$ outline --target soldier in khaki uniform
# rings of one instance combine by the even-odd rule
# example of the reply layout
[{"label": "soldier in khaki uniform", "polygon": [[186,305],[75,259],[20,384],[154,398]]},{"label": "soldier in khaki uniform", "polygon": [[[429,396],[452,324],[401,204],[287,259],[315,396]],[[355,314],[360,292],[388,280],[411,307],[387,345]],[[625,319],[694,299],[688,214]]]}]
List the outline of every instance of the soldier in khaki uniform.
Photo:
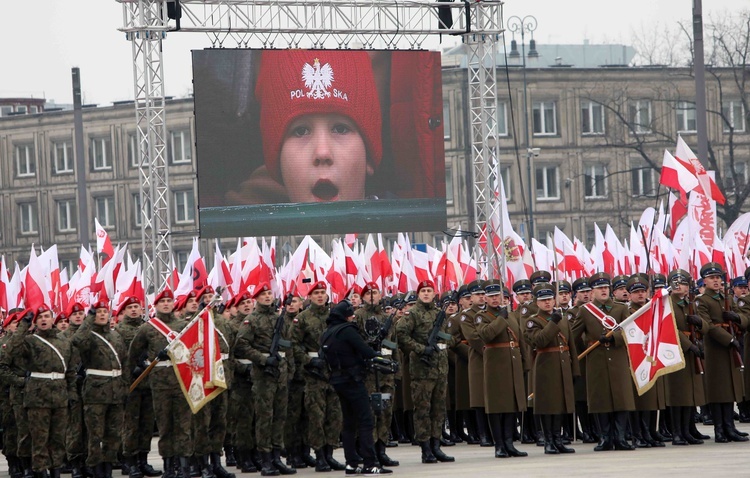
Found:
[{"label": "soldier in khaki uniform", "polygon": [[[584,356],[579,362],[580,376],[574,378],[574,383],[576,402],[576,414],[581,426],[581,439],[583,443],[598,443],[593,416],[588,413],[586,385],[586,369],[585,365],[586,359]],[[588,284],[588,278],[582,277],[574,281],[571,287],[573,294],[573,306],[568,309],[565,313],[565,318],[570,322],[571,328],[574,324],[580,307],[590,301],[591,288]],[[579,354],[587,348],[583,334],[575,339],[575,345]]]},{"label": "soldier in khaki uniform", "polygon": [[452,324],[452,320],[456,315],[459,310],[457,295],[456,291],[449,290],[444,292],[440,297],[438,305],[445,310],[447,321],[447,326],[448,332],[452,337],[448,344],[448,361],[449,367],[446,402],[447,404],[446,416],[448,425],[448,435],[444,434],[444,440],[443,445],[452,445],[464,441],[458,434],[458,426],[456,420],[456,400],[457,392],[455,387],[456,383],[456,366],[458,358],[455,352],[456,341]]},{"label": "soldier in khaki uniform", "polygon": [[[526,319],[537,311],[536,305],[533,301],[532,289],[533,285],[530,280],[523,279],[515,282],[512,286],[518,305],[516,309],[509,312],[509,317],[520,325],[524,324]],[[537,424],[538,418],[533,415],[533,403],[527,402],[527,408],[525,412],[521,412],[520,417],[522,424],[522,443],[537,443],[538,446],[543,446],[543,435],[541,431],[541,423]],[[526,373],[524,380],[528,394],[534,393],[529,384],[529,377]],[[530,359],[530,353],[528,349],[528,344],[525,344],[524,357]],[[545,271],[538,271],[533,274],[536,279],[546,279],[546,276],[541,276],[537,273]]]},{"label": "soldier in khaki uniform", "polygon": [[628,304],[630,300],[627,284],[630,279],[629,275],[616,275],[612,280],[612,296],[614,301],[620,303],[624,304]]},{"label": "soldier in khaki uniform", "polygon": [[[468,343],[463,334],[461,326],[461,318],[463,311],[471,307],[471,294],[465,284],[458,288],[459,307],[456,313],[448,317],[448,331],[453,337],[450,346],[455,358],[455,392],[454,396],[455,404],[455,411],[454,424],[450,424],[452,432],[468,444],[474,445],[479,443],[476,433],[476,416],[471,408],[470,397],[468,363],[470,351]],[[464,423],[468,430],[468,435],[464,430]],[[449,423],[451,418],[449,415]]]},{"label": "soldier in khaki uniform", "polygon": [[563,443],[562,430],[564,415],[572,413],[575,407],[575,399],[573,377],[579,374],[577,354],[569,322],[565,320],[560,312],[554,310],[555,300],[555,291],[550,284],[540,284],[535,287],[534,294],[539,311],[527,319],[524,329],[524,336],[535,352],[533,367],[534,387],[534,412],[541,416],[545,439],[545,454],[574,453],[574,449],[566,447]]},{"label": "soldier in khaki uniform", "polygon": [[[121,445],[121,426],[123,418],[123,408],[126,395],[126,382],[122,374],[127,352],[124,342],[117,332],[110,328],[110,310],[107,302],[99,301],[92,306],[83,324],[72,337],[71,343],[79,352],[86,374],[81,393],[88,444],[86,465],[94,468],[99,476],[111,476],[113,464],[117,461],[117,455]],[[131,462],[131,468],[137,469],[137,465]]]},{"label": "soldier in khaki uniform", "polygon": [[705,292],[696,298],[697,314],[710,325],[704,339],[705,353],[706,396],[714,420],[715,443],[725,443],[732,441],[748,441],[748,437],[740,435],[736,430],[734,423],[734,402],[742,400],[742,382],[741,373],[733,356],[742,352],[742,344],[737,335],[737,329],[744,330],[748,327],[748,318],[738,313],[731,304],[728,311],[726,307],[722,279],[724,272],[718,263],[711,262],[704,265],[700,271],[706,287]]},{"label": "soldier in khaki uniform", "polygon": [[703,359],[703,350],[693,341],[697,334],[705,334],[709,327],[707,322],[697,315],[689,313],[689,291],[691,278],[688,272],[678,269],[670,272],[668,281],[671,286],[670,298],[676,325],[679,332],[678,336],[685,360],[685,367],[665,376],[667,405],[670,409],[672,440],[672,445],[702,444],[703,440],[693,436],[690,429],[696,406],[702,406],[706,404],[703,379],[703,375],[698,373],[696,369],[696,361]]},{"label": "soldier in khaki uniform", "polygon": [[610,328],[626,319],[628,315],[626,307],[613,301],[610,297],[611,278],[605,273],[596,273],[590,277],[588,283],[592,289],[593,300],[579,309],[572,329],[574,338],[580,337],[585,333],[588,347],[598,341],[601,344],[586,357],[586,382],[589,413],[597,413],[601,435],[599,443],[594,449],[595,451],[622,450],[635,450],[625,439],[629,411],[635,411],[633,387],[625,341],[622,332],[616,332],[608,338],[606,335]]},{"label": "soldier in khaki uniform", "polygon": [[501,284],[495,279],[485,286],[486,308],[475,316],[476,331],[483,344],[484,395],[485,409],[488,415],[494,441],[496,458],[519,457],[527,456],[527,453],[517,450],[513,444],[513,437],[516,421],[516,414],[526,410],[526,389],[524,381],[524,354],[523,349],[525,342],[518,323],[508,314]]},{"label": "soldier in khaki uniform", "polygon": [[[409,315],[403,318],[397,325],[398,342],[409,355],[409,364],[412,383],[412,395],[414,403],[414,424],[416,438],[422,450],[422,463],[451,462],[456,460],[442,452],[440,439],[445,418],[445,404],[448,370],[446,344],[442,343],[428,346],[427,339],[439,314],[443,313],[434,305],[435,290],[433,281],[426,280],[419,283],[417,290],[418,302],[410,311]],[[447,330],[447,323],[443,321],[442,332]]]}]

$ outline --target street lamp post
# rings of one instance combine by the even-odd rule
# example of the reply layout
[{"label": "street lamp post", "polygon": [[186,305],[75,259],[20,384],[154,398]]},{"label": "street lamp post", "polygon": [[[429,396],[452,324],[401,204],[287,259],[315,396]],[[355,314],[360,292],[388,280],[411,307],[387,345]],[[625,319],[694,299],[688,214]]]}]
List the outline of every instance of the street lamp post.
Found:
[{"label": "street lamp post", "polygon": [[[527,163],[528,189],[528,205],[529,217],[528,232],[530,241],[534,234],[533,195],[532,161],[534,153],[530,143],[527,90],[526,65],[525,38],[525,33],[529,32],[531,35],[529,56],[538,56],[535,47],[535,42],[533,38],[533,33],[537,27],[537,20],[534,16],[528,15],[522,18],[518,16],[513,16],[509,17],[506,23],[507,29],[513,33],[520,33],[521,39],[521,48],[523,92],[524,128]],[[517,53],[512,44],[511,56],[513,56],[513,49]],[[514,39],[511,43],[516,43]]]}]

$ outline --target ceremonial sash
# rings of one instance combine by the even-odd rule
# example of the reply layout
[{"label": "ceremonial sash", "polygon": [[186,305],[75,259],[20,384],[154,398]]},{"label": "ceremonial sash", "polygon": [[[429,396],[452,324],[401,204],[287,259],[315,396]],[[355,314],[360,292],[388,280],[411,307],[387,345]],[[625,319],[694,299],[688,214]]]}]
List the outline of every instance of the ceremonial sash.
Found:
[{"label": "ceremonial sash", "polygon": [[147,323],[154,327],[158,331],[165,337],[168,343],[170,343],[177,337],[178,333],[172,329],[162,321],[155,317],[150,319]]},{"label": "ceremonial sash", "polygon": [[51,343],[38,335],[35,334],[31,337],[35,337],[51,348],[57,355],[61,361],[63,366],[63,373],[67,372],[67,366],[63,357],[60,351]]},{"label": "ceremonial sash", "polygon": [[582,306],[591,313],[594,317],[598,319],[604,328],[608,330],[611,330],[618,325],[614,318],[606,314],[600,309],[591,302],[586,303]]},{"label": "ceremonial sash", "polygon": [[113,353],[120,369],[122,369],[121,361],[120,361],[118,353],[116,351],[109,341],[106,340],[103,336],[96,332],[92,332],[92,334],[97,337],[105,343],[110,349]]}]

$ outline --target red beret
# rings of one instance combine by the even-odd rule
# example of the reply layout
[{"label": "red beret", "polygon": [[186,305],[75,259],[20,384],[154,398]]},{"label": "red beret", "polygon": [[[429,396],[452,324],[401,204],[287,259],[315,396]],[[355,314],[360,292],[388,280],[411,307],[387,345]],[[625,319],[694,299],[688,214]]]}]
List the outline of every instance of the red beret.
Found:
[{"label": "red beret", "polygon": [[12,322],[17,321],[18,321],[20,317],[19,312],[13,312],[8,314],[2,324],[3,328],[7,328]]},{"label": "red beret", "polygon": [[308,293],[308,295],[317,290],[324,290],[324,292],[327,288],[326,282],[322,281],[318,281],[311,287]]},{"label": "red beret", "polygon": [[83,312],[85,311],[85,307],[80,303],[76,302],[71,305],[69,310],[68,315],[72,315],[74,313],[79,312]]},{"label": "red beret", "polygon": [[380,287],[374,282],[367,282],[363,288],[362,287],[361,295],[365,295],[369,292],[374,290],[375,291],[379,291]]},{"label": "red beret", "polygon": [[355,284],[345,293],[344,297],[350,297],[352,294],[361,295],[362,290],[361,290],[360,286],[359,286]]},{"label": "red beret", "polygon": [[172,291],[171,290],[167,288],[160,292],[154,299],[154,304],[158,303],[161,299],[167,298],[174,299],[174,295]]},{"label": "red beret", "polygon": [[267,291],[271,291],[271,289],[270,285],[266,282],[259,284],[254,291],[252,298],[255,299],[262,293]]},{"label": "red beret", "polygon": [[174,311],[178,311],[184,308],[187,302],[187,296],[180,296],[174,303]]},{"label": "red beret", "polygon": [[55,318],[54,323],[55,325],[62,320],[69,320],[68,316],[63,312],[64,313],[57,314],[59,315]]},{"label": "red beret", "polygon": [[99,309],[101,308],[109,310],[109,303],[103,300],[100,300],[95,303],[91,306],[95,309]]},{"label": "red beret", "polygon": [[119,315],[124,312],[125,308],[129,306],[130,305],[136,304],[140,304],[140,303],[139,299],[135,296],[130,296],[123,300],[117,309],[116,314],[117,315]]},{"label": "red beret", "polygon": [[45,304],[43,304],[37,308],[35,315],[35,319],[38,318],[41,313],[51,311],[51,308]]},{"label": "red beret", "polygon": [[417,294],[419,294],[420,290],[423,288],[432,288],[434,291],[435,287],[434,282],[428,279],[420,282],[416,290]]},{"label": "red beret", "polygon": [[242,302],[249,299],[251,299],[254,297],[247,291],[245,291],[240,294],[234,296],[233,301],[231,306],[237,306]]},{"label": "red beret", "polygon": [[202,288],[198,290],[197,295],[199,298],[204,295],[207,294],[214,294],[215,292],[213,287],[209,285],[207,285]]}]

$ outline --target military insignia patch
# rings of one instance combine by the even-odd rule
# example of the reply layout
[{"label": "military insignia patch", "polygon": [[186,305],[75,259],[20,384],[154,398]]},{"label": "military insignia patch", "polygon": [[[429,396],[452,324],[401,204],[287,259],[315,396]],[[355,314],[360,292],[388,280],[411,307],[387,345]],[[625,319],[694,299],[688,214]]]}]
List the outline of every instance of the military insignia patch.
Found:
[{"label": "military insignia patch", "polygon": [[452,327],[452,323],[450,320],[448,323],[448,328]]},{"label": "military insignia patch", "polygon": [[466,316],[464,315],[461,316],[461,320],[463,323],[466,319]]},{"label": "military insignia patch", "polygon": [[476,319],[476,323],[478,324],[481,323],[482,320],[481,317],[477,317]]},{"label": "military insignia patch", "polygon": [[528,313],[528,309],[527,307],[523,307],[521,310],[521,314],[523,314],[524,315]]},{"label": "military insignia patch", "polygon": [[535,324],[533,321],[528,321],[527,324],[527,328],[532,329],[530,328],[534,328]]},{"label": "military insignia patch", "polygon": [[567,314],[567,318],[568,320],[572,320],[573,317],[572,314]]},{"label": "military insignia patch", "polygon": [[244,326],[245,325],[249,325],[250,324],[249,320],[247,320],[243,321]]},{"label": "military insignia patch", "polygon": [[745,302],[741,300],[738,302],[738,306],[740,307],[744,307],[745,303]]}]

